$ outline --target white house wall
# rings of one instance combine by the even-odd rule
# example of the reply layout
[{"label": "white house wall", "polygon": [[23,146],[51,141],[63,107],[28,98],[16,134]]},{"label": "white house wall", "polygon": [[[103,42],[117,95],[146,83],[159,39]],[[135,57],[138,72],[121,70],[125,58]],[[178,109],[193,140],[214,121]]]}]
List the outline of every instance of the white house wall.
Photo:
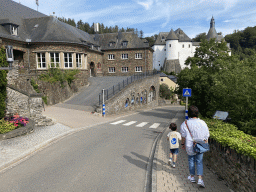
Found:
[{"label": "white house wall", "polygon": [[188,57],[192,57],[194,56],[193,47],[191,42],[180,42],[179,45],[179,61],[182,69],[184,69],[186,67],[185,62]]},{"label": "white house wall", "polygon": [[163,67],[164,61],[166,56],[165,45],[154,45],[153,50],[154,48],[153,59],[153,69],[160,70],[161,67]]}]

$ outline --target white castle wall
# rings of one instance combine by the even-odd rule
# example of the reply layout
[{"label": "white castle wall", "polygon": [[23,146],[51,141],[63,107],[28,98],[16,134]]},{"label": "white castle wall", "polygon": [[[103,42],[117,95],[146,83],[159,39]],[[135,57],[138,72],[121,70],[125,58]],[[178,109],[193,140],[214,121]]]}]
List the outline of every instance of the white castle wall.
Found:
[{"label": "white castle wall", "polygon": [[166,56],[165,45],[154,45],[153,50],[154,48],[153,57],[153,69],[160,70],[161,67],[163,67],[164,61]]},{"label": "white castle wall", "polygon": [[183,69],[188,66],[185,65],[185,62],[188,57],[192,57],[194,56],[193,47],[191,42],[180,42],[179,45],[180,46],[179,53],[179,61],[182,69]]},{"label": "white castle wall", "polygon": [[[179,59],[178,58],[178,53],[180,49],[179,43],[178,40],[170,40],[166,41],[166,56],[167,60]],[[171,48],[170,46],[171,44]]]}]

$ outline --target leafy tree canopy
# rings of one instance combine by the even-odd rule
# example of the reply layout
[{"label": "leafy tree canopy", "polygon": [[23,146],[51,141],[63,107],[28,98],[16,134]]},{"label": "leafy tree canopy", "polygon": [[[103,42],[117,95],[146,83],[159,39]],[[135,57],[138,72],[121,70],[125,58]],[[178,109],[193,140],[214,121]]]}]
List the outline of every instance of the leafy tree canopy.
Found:
[{"label": "leafy tree canopy", "polygon": [[201,33],[197,35],[196,36],[196,37],[192,39],[192,41],[197,42],[201,42],[202,40],[206,40],[206,33],[204,32],[205,33]]},{"label": "leafy tree canopy", "polygon": [[190,104],[198,106],[201,114],[205,117],[212,117],[212,116],[216,110],[228,111],[232,119],[232,123],[236,124],[240,129],[250,134],[256,135],[256,128],[252,126],[252,121],[256,116],[256,78],[255,80],[256,67],[255,63],[256,59],[256,54],[242,61],[240,61],[238,56],[228,56],[226,44],[223,40],[220,44],[212,40],[208,41],[202,41],[199,48],[196,49],[195,57],[186,59],[186,65],[191,64],[190,68],[186,68],[179,73],[178,78],[179,89],[178,92],[181,96],[183,88],[188,87],[192,89],[192,96],[189,100]]}]

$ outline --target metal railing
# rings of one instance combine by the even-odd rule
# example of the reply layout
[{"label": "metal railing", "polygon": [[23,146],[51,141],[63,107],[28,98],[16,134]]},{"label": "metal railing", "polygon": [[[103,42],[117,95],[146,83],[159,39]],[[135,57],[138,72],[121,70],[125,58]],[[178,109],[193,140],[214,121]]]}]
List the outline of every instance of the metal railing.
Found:
[{"label": "metal railing", "polygon": [[[146,78],[160,73],[159,71],[148,71],[144,73],[135,74],[131,76],[127,77],[128,78],[111,87],[107,89],[104,89],[104,101],[108,100],[109,99],[126,87],[128,85],[138,80]],[[103,93],[99,93],[99,104],[100,106],[103,102]]]}]

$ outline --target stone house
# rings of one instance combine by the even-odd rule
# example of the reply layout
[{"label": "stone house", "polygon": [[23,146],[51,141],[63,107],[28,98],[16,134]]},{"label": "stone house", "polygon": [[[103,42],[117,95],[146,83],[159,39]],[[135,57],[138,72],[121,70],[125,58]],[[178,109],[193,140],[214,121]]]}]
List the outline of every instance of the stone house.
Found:
[{"label": "stone house", "polygon": [[104,66],[102,70],[103,75],[131,75],[135,73],[139,73],[153,70],[152,67],[153,49],[149,46],[148,42],[143,41],[136,35],[132,32],[120,32],[116,33],[94,34],[94,40],[101,46],[101,50],[104,54],[103,55],[103,60]]},{"label": "stone house", "polygon": [[20,67],[26,69],[29,73],[40,74],[52,67],[58,67],[64,70],[75,69],[79,69],[85,79],[90,76],[105,75],[126,75],[135,72],[143,72],[146,70],[152,70],[152,64],[153,51],[147,44],[142,41],[133,33],[126,33],[126,32],[115,34],[91,35],[75,27],[69,25],[60,21],[54,16],[48,16],[15,2],[11,0],[0,0],[1,11],[0,18],[0,46],[13,45],[14,60],[18,61]]}]

